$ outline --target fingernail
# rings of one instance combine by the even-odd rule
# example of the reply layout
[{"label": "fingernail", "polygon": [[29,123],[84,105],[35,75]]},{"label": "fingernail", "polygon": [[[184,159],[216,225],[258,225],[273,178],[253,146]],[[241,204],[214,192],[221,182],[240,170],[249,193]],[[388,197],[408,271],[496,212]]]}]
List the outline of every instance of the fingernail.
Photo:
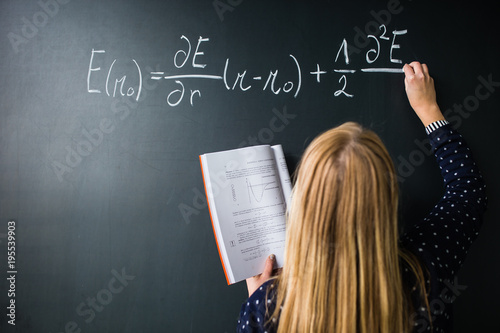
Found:
[{"label": "fingernail", "polygon": [[274,261],[275,259],[275,255],[273,254],[272,253],[269,257],[270,260]]}]

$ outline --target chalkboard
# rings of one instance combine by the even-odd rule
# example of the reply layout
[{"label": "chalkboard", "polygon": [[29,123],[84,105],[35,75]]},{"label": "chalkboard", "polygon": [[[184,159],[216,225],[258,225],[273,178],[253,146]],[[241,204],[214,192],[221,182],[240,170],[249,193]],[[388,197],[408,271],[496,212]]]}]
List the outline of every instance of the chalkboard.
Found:
[{"label": "chalkboard", "polygon": [[27,1],[4,0],[0,4],[1,57],[0,120],[0,331],[6,332],[232,332],[247,289],[244,283],[227,286],[217,251],[205,200],[198,154],[256,144],[282,144],[292,173],[305,147],[318,133],[352,119],[379,133],[393,157],[399,176],[401,192],[401,226],[408,226],[421,219],[443,193],[438,167],[428,151],[422,126],[408,104],[404,90],[402,65],[415,60],[427,63],[436,84],[439,102],[447,118],[467,139],[487,182],[490,204],[481,233],[455,283],[455,332],[498,331],[500,269],[496,263],[499,258],[499,158],[496,133],[499,122],[499,26],[495,8],[473,3],[398,0],[374,1],[251,1],[244,0],[100,1],[53,0]]}]

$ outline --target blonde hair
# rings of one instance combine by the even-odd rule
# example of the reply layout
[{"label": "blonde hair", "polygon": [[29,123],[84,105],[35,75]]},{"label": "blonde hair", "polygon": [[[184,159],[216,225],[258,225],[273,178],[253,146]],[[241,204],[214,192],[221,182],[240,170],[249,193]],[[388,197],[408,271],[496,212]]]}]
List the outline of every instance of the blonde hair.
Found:
[{"label": "blonde hair", "polygon": [[287,236],[283,272],[276,278],[277,290],[276,308],[271,317],[279,319],[278,332],[334,332],[339,333],[406,332],[410,331],[411,302],[403,286],[400,262],[401,257],[414,272],[423,295],[425,290],[423,273],[415,257],[400,251],[398,244],[398,223],[397,219],[398,191],[396,175],[392,161],[380,138],[374,132],[364,129],[358,124],[350,122],[328,131],[314,139],[306,150],[297,170],[287,228]]}]

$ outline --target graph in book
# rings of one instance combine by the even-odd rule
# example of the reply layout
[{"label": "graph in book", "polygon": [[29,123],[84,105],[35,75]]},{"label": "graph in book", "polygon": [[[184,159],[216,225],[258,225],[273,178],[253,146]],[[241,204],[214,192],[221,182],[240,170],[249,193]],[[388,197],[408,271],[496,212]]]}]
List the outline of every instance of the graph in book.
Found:
[{"label": "graph in book", "polygon": [[246,178],[247,189],[249,202],[251,204],[260,204],[258,203],[267,204],[283,204],[284,200],[281,188],[277,181],[273,180],[267,180],[263,177],[255,177],[253,178]]}]

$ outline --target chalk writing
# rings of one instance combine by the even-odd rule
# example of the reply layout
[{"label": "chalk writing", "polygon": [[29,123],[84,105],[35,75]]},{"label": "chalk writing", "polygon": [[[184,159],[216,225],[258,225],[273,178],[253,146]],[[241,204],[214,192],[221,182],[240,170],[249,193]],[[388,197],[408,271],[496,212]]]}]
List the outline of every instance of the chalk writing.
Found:
[{"label": "chalk writing", "polygon": [[[224,67],[217,73],[198,73],[207,70],[207,65],[203,60],[205,44],[211,42],[208,37],[199,36],[198,40],[194,43],[187,37],[183,35],[179,38],[186,46],[177,50],[173,56],[172,63],[177,70],[187,69],[194,71],[190,73],[173,73],[162,71],[153,71],[149,73],[149,79],[173,81],[175,86],[166,95],[166,103],[173,108],[185,101],[192,106],[202,97],[202,90],[190,87],[193,81],[204,80],[222,81],[224,88],[229,91],[238,91],[245,92],[256,88],[275,95],[284,94],[289,94],[295,98],[299,96],[303,82],[303,70],[298,58],[291,53],[288,57],[295,71],[282,74],[278,68],[272,68],[260,73],[250,73],[247,69],[231,74],[231,65],[233,61],[229,58],[225,58]],[[373,47],[366,52],[364,59],[367,66],[359,69],[352,68],[349,49],[349,44],[344,37],[336,53],[333,63],[334,69],[326,70],[316,63],[316,69],[305,73],[312,76],[317,83],[321,83],[322,76],[334,73],[339,73],[338,86],[334,89],[333,98],[353,98],[354,94],[348,91],[348,76],[358,72],[365,73],[404,73],[401,67],[402,61],[396,56],[394,51],[402,47],[396,40],[407,33],[406,29],[389,32],[385,24],[379,25],[380,35],[367,35],[367,40],[372,41]],[[107,51],[92,49],[90,59],[87,76],[87,93],[100,93],[104,92],[111,97],[128,96],[139,100],[142,87],[142,77],[141,68],[135,59],[128,60],[136,72],[137,81],[134,85],[129,83],[130,79],[127,73],[120,73],[115,67],[117,59],[113,60],[107,69],[105,81],[99,85],[94,82],[100,79],[92,79],[101,69],[94,58],[105,53]],[[399,67],[377,67],[376,63],[380,58],[382,48],[388,49],[390,63]]]},{"label": "chalk writing", "polygon": [[[115,79],[113,89],[112,96],[116,98],[117,88],[119,95],[124,96],[135,96],[136,101],[138,101],[140,97],[142,88],[142,74],[141,69],[139,65],[135,59],[132,59],[132,61],[135,65],[138,72],[138,77],[139,79],[137,91],[131,86],[126,86],[125,84],[127,80],[127,75],[123,75],[120,79]],[[87,91],[90,93],[101,93],[101,89],[91,89],[91,76],[93,72],[101,71],[101,67],[93,67],[94,54],[99,53],[105,53],[105,50],[96,50],[92,49],[89,66],[87,78]],[[109,91],[111,73],[113,72],[113,68],[117,60],[118,59],[114,59],[109,68],[107,74],[105,84],[105,90],[107,95],[111,96],[110,89]],[[126,90],[124,92],[124,85]]]}]

